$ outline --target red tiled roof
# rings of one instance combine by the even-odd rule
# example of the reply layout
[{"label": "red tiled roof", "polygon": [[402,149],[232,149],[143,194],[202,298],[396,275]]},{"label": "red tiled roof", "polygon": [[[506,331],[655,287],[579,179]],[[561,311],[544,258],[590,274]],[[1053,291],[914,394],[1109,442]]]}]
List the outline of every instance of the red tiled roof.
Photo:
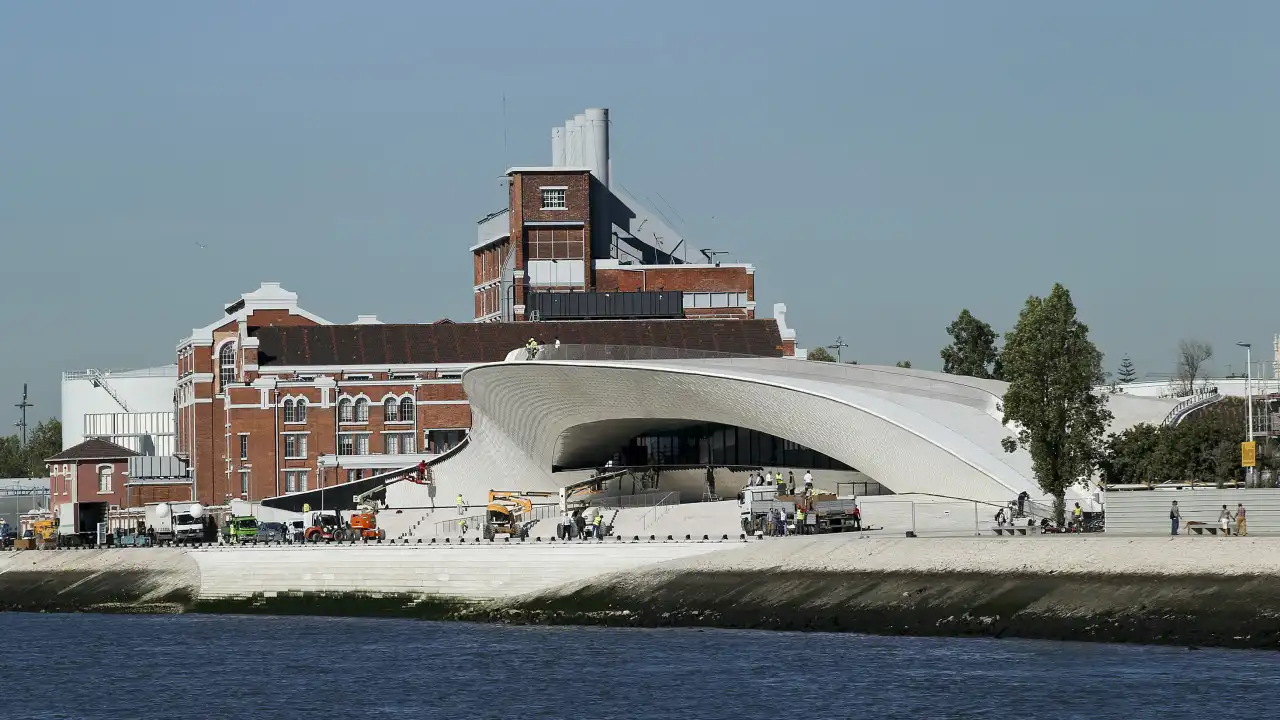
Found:
[{"label": "red tiled roof", "polygon": [[658,347],[772,357],[782,357],[782,343],[776,320],[675,320],[579,321],[500,323],[460,323],[420,325],[348,325],[268,327],[259,328],[259,366],[446,364],[461,364],[502,361],[509,352],[523,346],[531,336],[544,345],[557,339],[566,344]]},{"label": "red tiled roof", "polygon": [[58,462],[88,460],[118,460],[141,455],[140,453],[108,441],[96,438],[91,438],[79,444],[65,450],[52,457],[46,459],[45,462]]}]

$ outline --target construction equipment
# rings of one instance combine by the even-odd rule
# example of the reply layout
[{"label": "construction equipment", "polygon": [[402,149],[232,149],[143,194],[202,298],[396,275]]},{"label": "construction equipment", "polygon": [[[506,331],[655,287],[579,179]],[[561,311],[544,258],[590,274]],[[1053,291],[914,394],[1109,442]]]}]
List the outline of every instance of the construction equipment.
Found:
[{"label": "construction equipment", "polygon": [[45,518],[34,522],[32,526],[32,533],[38,549],[51,549],[57,546],[58,532],[58,525],[56,520],[52,518]]},{"label": "construction equipment", "polygon": [[306,526],[303,536],[305,541],[313,543],[325,541],[342,541],[348,539],[348,531],[342,520],[339,512],[332,510],[322,510],[307,512],[305,518]]},{"label": "construction equipment", "polygon": [[256,518],[251,516],[228,517],[225,526],[228,543],[252,543],[256,544],[258,535],[258,522]]},{"label": "construction equipment", "polygon": [[561,493],[521,491],[506,491],[490,490],[483,533],[484,539],[492,539],[500,534],[523,539],[528,536],[528,531],[538,521],[533,516],[533,497],[557,497]]}]

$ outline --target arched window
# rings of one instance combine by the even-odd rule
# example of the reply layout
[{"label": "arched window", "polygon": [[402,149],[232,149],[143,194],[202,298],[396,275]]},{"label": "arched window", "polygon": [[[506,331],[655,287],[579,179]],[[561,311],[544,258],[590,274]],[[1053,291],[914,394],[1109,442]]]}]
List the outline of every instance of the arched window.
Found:
[{"label": "arched window", "polygon": [[296,402],[294,413],[295,413],[295,421],[299,423],[306,422],[307,406],[307,401],[303,398],[299,398]]},{"label": "arched window", "polygon": [[229,342],[221,346],[218,353],[219,361],[219,372],[220,388],[225,388],[235,381],[236,375],[236,348],[234,342]]},{"label": "arched window", "polygon": [[283,403],[282,407],[283,411],[283,421],[286,423],[296,422],[295,415],[295,406],[294,401],[290,399],[286,399]]},{"label": "arched window", "polygon": [[343,398],[339,400],[338,407],[339,422],[354,422],[353,401],[349,398]]},{"label": "arched window", "polygon": [[369,418],[369,401],[365,398],[358,398],[355,402],[355,418],[357,422],[368,422]]},{"label": "arched window", "polygon": [[400,420],[404,422],[412,422],[415,418],[415,405],[413,397],[405,397],[400,400],[399,406],[399,412]]},{"label": "arched window", "polygon": [[103,465],[98,467],[98,493],[110,493],[112,490],[112,483],[113,467],[109,465]]},{"label": "arched window", "polygon": [[400,419],[398,411],[398,404],[395,398],[388,398],[383,402],[384,414],[384,422],[396,422]]}]

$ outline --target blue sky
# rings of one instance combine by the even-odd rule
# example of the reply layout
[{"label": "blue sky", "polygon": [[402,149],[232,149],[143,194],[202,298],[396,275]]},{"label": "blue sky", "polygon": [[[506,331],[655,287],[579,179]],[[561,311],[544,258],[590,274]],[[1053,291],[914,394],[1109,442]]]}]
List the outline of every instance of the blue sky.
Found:
[{"label": "blue sky", "polygon": [[589,105],[612,109],[614,177],[641,198],[660,192],[679,212],[695,245],[730,249],[730,260],[756,263],[759,306],[786,301],[802,346],[826,345],[842,334],[857,360],[938,368],[945,327],[964,306],[1002,330],[1011,326],[1025,298],[1061,281],[1070,288],[1111,369],[1128,353],[1142,372],[1170,372],[1178,339],[1192,336],[1214,343],[1218,371],[1243,367],[1234,341],[1251,340],[1269,361],[1274,245],[1280,158],[1280,53],[1269,34],[1280,19],[1278,3],[1146,1],[1042,3],[1009,1],[528,3],[168,2],[0,3],[0,297],[9,319],[0,352],[0,405],[30,381],[39,417],[56,411],[60,370],[146,366],[171,362],[176,342],[262,280],[281,281],[309,309],[337,322],[368,312],[397,323],[471,317],[470,258],[475,219],[505,204],[499,178],[506,166],[549,162],[549,129]]}]

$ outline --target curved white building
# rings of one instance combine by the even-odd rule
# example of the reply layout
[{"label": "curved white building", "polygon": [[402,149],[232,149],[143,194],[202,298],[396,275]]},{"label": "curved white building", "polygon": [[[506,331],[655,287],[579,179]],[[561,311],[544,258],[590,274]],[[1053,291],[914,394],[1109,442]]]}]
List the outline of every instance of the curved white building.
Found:
[{"label": "curved white building", "polygon": [[[554,472],[556,468],[598,468],[630,437],[685,423],[715,423],[758,431],[813,450],[864,473],[889,491],[988,501],[1009,499],[1023,491],[1040,498],[1027,452],[1005,453],[999,442],[1011,432],[1001,424],[1000,402],[1006,383],[910,369],[763,358],[612,362],[557,360],[487,364],[468,371],[463,380],[475,417],[471,441],[464,450],[434,468],[438,497],[477,496],[492,487],[553,491],[581,475]],[[1114,394],[1108,404],[1115,416],[1112,430],[1163,419],[1177,401]],[[422,506],[423,487],[403,482],[389,490],[388,501],[394,506]]]}]

